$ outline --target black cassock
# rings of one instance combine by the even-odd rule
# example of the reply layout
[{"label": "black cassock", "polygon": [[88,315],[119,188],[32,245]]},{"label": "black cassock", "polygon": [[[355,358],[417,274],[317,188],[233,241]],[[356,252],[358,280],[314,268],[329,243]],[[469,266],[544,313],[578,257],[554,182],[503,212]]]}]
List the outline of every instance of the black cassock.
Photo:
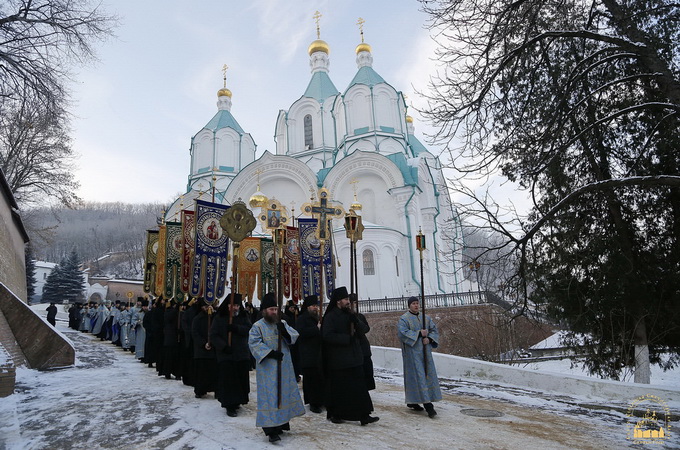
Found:
[{"label": "black cassock", "polygon": [[216,383],[217,374],[215,354],[214,348],[208,350],[204,347],[208,343],[209,329],[209,317],[206,311],[201,310],[192,321],[192,333],[194,360],[194,391],[197,396],[202,396],[209,392],[214,392]]},{"label": "black cassock", "polygon": [[[248,345],[249,332],[252,325],[246,311],[240,311],[234,318],[230,328],[229,323],[229,315],[218,313],[214,318],[210,332],[211,342],[215,349],[218,372],[216,391],[216,397],[220,402],[221,406],[228,409],[234,409],[239,405],[247,404],[249,400],[250,384],[249,376],[250,364],[250,351]],[[232,334],[231,346],[228,345],[228,336],[230,329]]]},{"label": "black cassock", "polygon": [[321,332],[318,326],[318,320],[312,317],[307,310],[299,315],[295,327],[299,334],[297,342],[299,357],[299,363],[303,379],[303,383],[304,403],[319,407],[324,404],[324,379],[322,369],[321,357],[322,339]]},{"label": "black cassock", "polygon": [[181,377],[179,353],[179,307],[173,305],[165,310],[163,318],[164,323],[163,332],[163,360],[164,362],[161,374],[168,378],[172,376]]},{"label": "black cassock", "polygon": [[373,405],[366,384],[364,373],[364,360],[359,338],[359,334],[366,333],[367,327],[360,321],[356,315],[336,307],[328,309],[324,317],[321,331],[323,340],[323,352],[326,382],[325,404],[329,416],[338,419],[354,421],[365,419],[373,410]]},{"label": "black cassock", "polygon": [[191,386],[195,386],[195,371],[193,357],[193,344],[192,331],[191,329],[193,320],[200,310],[200,305],[195,303],[182,312],[180,322],[183,335],[179,351],[181,364],[182,378],[183,385]]}]

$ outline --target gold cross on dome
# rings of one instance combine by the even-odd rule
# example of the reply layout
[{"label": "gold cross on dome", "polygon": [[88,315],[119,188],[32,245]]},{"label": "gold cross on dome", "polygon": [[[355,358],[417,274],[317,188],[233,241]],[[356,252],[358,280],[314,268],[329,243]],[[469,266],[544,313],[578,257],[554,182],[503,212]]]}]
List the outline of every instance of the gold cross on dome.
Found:
[{"label": "gold cross on dome", "polygon": [[353,189],[355,194],[356,194],[356,184],[360,183],[358,182],[360,181],[356,178],[353,178],[349,183],[353,185]]},{"label": "gold cross on dome", "polygon": [[319,28],[320,19],[322,16],[322,14],[317,10],[313,16],[314,20],[315,18],[317,33],[317,39],[320,39],[320,26]]},{"label": "gold cross on dome", "polygon": [[224,88],[226,88],[226,74],[228,67],[226,64],[224,64],[222,70],[223,74]]},{"label": "gold cross on dome", "polygon": [[357,22],[358,27],[359,26],[361,37],[361,42],[364,43],[363,25],[365,22],[365,20],[364,19],[360,17]]}]

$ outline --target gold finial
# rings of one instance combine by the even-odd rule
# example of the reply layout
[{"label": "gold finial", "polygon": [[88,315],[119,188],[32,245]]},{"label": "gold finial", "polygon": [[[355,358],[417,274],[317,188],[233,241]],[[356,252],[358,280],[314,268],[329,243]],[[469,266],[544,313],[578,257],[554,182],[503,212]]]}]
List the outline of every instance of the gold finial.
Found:
[{"label": "gold finial", "polygon": [[320,39],[320,29],[319,22],[320,24],[320,19],[322,16],[322,14],[317,10],[313,16],[313,19],[314,17],[316,23],[317,39]]},{"label": "gold finial", "polygon": [[251,197],[249,200],[249,204],[252,208],[261,207],[265,206],[269,199],[260,191],[260,175],[264,171],[258,168],[255,172],[257,179],[257,189],[255,193]]},{"label": "gold finial", "polygon": [[357,22],[358,27],[359,26],[361,38],[361,42],[364,43],[364,36],[363,29],[363,25],[365,22],[365,20],[364,19],[360,17]]},{"label": "gold finial", "polygon": [[358,27],[359,26],[361,38],[361,43],[356,47],[355,52],[357,55],[362,52],[371,52],[371,46],[368,44],[364,42],[363,23],[364,25],[365,21],[363,18],[359,18],[357,22]]},{"label": "gold finial", "polygon": [[354,201],[351,206],[350,208],[356,211],[360,211],[362,208],[362,206],[359,202],[357,196],[357,185],[359,182],[359,180],[355,178],[350,181],[350,185],[351,183],[353,187],[354,197]]},{"label": "gold finial", "polygon": [[221,88],[218,92],[218,97],[225,96],[232,97],[232,93],[231,92],[226,86],[226,74],[228,67],[225,63],[222,68],[223,76],[223,88]]}]

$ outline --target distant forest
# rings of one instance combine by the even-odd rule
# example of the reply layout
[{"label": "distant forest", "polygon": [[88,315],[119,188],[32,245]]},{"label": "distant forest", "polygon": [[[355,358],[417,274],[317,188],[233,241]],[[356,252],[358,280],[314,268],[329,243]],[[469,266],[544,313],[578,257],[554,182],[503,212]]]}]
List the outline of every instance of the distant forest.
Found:
[{"label": "distant forest", "polygon": [[[157,227],[157,221],[166,205],[158,203],[134,204],[116,202],[112,203],[85,202],[74,209],[63,207],[37,208],[21,212],[30,236],[34,257],[38,260],[58,263],[75,249],[83,264],[90,268],[90,275],[105,275],[132,278],[142,278],[143,252],[145,241],[145,230]],[[103,259],[107,254],[112,256]]]}]

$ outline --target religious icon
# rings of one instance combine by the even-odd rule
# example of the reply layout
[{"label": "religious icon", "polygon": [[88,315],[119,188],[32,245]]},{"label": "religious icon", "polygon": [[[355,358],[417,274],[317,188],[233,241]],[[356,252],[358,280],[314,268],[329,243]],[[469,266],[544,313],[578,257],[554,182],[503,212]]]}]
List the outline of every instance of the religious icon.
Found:
[{"label": "religious icon", "polygon": [[208,239],[215,240],[219,239],[219,232],[217,226],[217,224],[215,220],[211,220],[211,221],[208,227],[207,226],[207,231],[206,235]]},{"label": "religious icon", "polygon": [[270,228],[275,228],[279,227],[280,223],[281,212],[278,210],[268,210],[267,212],[268,216],[268,220],[267,225]]},{"label": "religious icon", "polygon": [[257,261],[258,257],[258,253],[257,252],[254,248],[250,248],[246,254],[245,257],[248,261],[252,262]]}]

